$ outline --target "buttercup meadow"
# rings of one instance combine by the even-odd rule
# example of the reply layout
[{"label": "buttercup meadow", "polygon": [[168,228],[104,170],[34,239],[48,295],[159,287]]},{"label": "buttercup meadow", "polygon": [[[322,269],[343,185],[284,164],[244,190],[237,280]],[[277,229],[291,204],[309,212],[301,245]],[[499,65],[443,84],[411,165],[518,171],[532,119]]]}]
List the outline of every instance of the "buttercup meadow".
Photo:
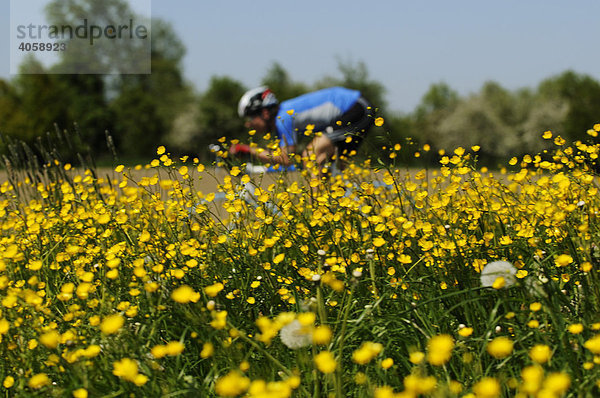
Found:
[{"label": "buttercup meadow", "polygon": [[[394,166],[394,157],[408,149],[399,144],[386,147],[387,161],[352,162],[340,175],[322,175],[309,157],[306,169],[293,173],[271,173],[271,177],[247,172],[247,163],[228,162],[225,139],[216,165],[204,165],[196,159],[172,157],[163,145],[149,164],[132,167],[118,165],[105,174],[57,161],[45,163],[42,171],[11,169],[0,187],[0,353],[0,379],[4,396],[97,397],[477,397],[591,397],[600,395],[600,252],[598,155],[600,147],[593,142],[600,129],[598,124],[588,130],[589,142],[568,142],[547,130],[542,137],[553,142],[553,150],[510,159],[502,169],[490,170],[477,164],[478,147],[448,149],[439,153],[438,167],[411,170]],[[206,192],[197,187],[210,180],[217,188]]]}]

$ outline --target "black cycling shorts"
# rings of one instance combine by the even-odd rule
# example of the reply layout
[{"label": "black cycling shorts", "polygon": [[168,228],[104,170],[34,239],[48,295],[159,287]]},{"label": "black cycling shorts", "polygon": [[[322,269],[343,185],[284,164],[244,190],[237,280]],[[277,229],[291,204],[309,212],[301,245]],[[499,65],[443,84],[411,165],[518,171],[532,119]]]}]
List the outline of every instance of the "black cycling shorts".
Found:
[{"label": "black cycling shorts", "polygon": [[349,155],[358,148],[364,138],[374,123],[375,115],[375,109],[368,100],[361,96],[352,107],[341,116],[336,124],[325,128],[324,135],[332,141],[339,149],[339,153],[345,155]]}]

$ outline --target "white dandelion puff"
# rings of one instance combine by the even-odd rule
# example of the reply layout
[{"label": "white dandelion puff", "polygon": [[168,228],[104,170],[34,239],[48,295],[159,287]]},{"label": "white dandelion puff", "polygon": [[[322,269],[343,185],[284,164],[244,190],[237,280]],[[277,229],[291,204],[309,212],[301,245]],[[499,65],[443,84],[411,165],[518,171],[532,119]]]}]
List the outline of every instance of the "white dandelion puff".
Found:
[{"label": "white dandelion puff", "polygon": [[312,334],[309,327],[304,326],[297,320],[295,320],[290,323],[282,327],[280,331],[280,337],[282,342],[289,348],[293,350],[301,348],[310,345],[312,341]]},{"label": "white dandelion puff", "polygon": [[509,287],[515,284],[516,280],[515,275],[517,271],[515,267],[510,263],[506,261],[494,261],[485,265],[480,275],[482,287],[492,287],[498,278],[503,278],[503,287]]}]

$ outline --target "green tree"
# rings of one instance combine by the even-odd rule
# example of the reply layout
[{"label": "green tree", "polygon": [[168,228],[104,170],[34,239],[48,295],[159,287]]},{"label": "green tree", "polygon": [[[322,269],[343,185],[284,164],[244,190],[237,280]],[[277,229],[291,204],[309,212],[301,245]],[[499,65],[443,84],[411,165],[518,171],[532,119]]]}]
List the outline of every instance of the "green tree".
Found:
[{"label": "green tree", "polygon": [[215,76],[211,78],[208,89],[200,96],[199,105],[198,123],[199,129],[194,141],[194,148],[198,150],[203,160],[209,159],[207,149],[210,144],[217,144],[218,139],[224,136],[228,139],[243,138],[247,130],[244,126],[244,122],[237,113],[237,107],[239,100],[245,91],[245,87],[239,82],[229,77],[223,76],[221,77]]},{"label": "green tree", "polygon": [[458,93],[447,84],[444,82],[440,82],[431,85],[427,92],[425,93],[416,109],[416,117],[423,117],[434,112],[449,110],[458,103],[459,97]]},{"label": "green tree", "polygon": [[596,123],[600,121],[600,117],[598,113],[598,104],[600,104],[600,84],[590,76],[586,75],[578,74],[573,71],[567,71],[559,75],[545,80],[538,85],[538,92],[541,98],[549,101],[560,102],[566,102],[568,106],[567,114],[560,129],[560,133],[570,140],[585,139],[585,134],[587,130]]},{"label": "green tree", "polygon": [[437,149],[451,150],[459,146],[467,147],[477,145],[481,147],[479,155],[482,162],[494,165],[496,161],[509,157],[522,155],[526,153],[537,153],[547,148],[550,144],[541,138],[542,131],[562,126],[565,120],[568,108],[566,100],[557,95],[542,95],[529,89],[523,89],[512,92],[501,87],[497,82],[485,82],[479,92],[466,98],[461,98],[444,83],[433,84],[425,95],[415,113],[415,125],[418,139],[433,145]]},{"label": "green tree", "polygon": [[53,0],[46,7],[46,15],[51,25],[60,26],[69,26],[74,29],[86,23],[88,26],[95,25],[101,28],[115,27],[115,38],[100,37],[92,41],[90,32],[85,39],[77,37],[71,40],[68,30],[62,39],[67,45],[67,50],[62,52],[60,62],[53,67],[57,72],[74,74],[83,73],[135,73],[144,70],[149,72],[149,56],[151,39],[146,31],[147,39],[139,39],[136,35],[130,36],[122,33],[117,36],[117,26],[128,25],[130,20],[134,21],[135,27],[142,26],[146,28],[149,21],[145,17],[137,15],[129,6],[128,2],[123,0],[105,0],[101,1],[85,0]]},{"label": "green tree", "polygon": [[20,99],[14,87],[7,81],[0,79],[0,133],[15,137],[19,135],[25,136],[26,133],[33,130],[31,124],[31,119],[23,112]]},{"label": "green tree", "polygon": [[293,98],[308,92],[309,88],[305,84],[301,83],[293,82],[288,73],[281,64],[274,62],[271,66],[262,80],[262,83],[271,89],[277,97],[279,101],[282,101]]},{"label": "green tree", "polygon": [[153,36],[151,58],[152,74],[122,75],[112,83],[112,91],[118,93],[109,105],[115,115],[114,135],[117,146],[123,153],[135,156],[151,156],[158,145],[174,142],[185,144],[185,140],[178,139],[175,122],[179,116],[194,100],[192,90],[183,78],[181,62],[185,52],[185,48],[169,23],[159,20],[153,20],[152,27]]},{"label": "green tree", "polygon": [[521,120],[519,120],[520,114],[516,112],[515,105],[515,99],[512,93],[504,88],[496,82],[492,81],[486,81],[480,91],[479,97],[480,96],[482,100],[486,102],[487,106],[494,111],[494,112],[505,125],[513,126],[521,122]]},{"label": "green tree", "polygon": [[8,91],[8,97],[18,111],[7,128],[6,133],[26,142],[31,143],[35,137],[43,134],[48,131],[53,131],[55,124],[65,126],[69,118],[70,107],[67,98],[62,91],[63,86],[57,76],[49,74],[42,64],[31,56],[20,65],[20,74],[12,81],[12,86]]},{"label": "green tree", "polygon": [[108,107],[108,102],[106,98],[106,82],[102,75],[84,74],[62,74],[54,76],[58,83],[56,91],[62,100],[68,107],[67,120],[58,122],[58,126],[69,129],[74,124],[78,124],[83,141],[91,148],[95,155],[101,156],[108,151],[106,144],[105,131],[114,129],[114,116]]},{"label": "green tree", "polygon": [[441,137],[438,131],[440,125],[444,120],[450,116],[461,101],[457,92],[444,82],[439,82],[431,85],[428,90],[423,96],[414,113],[414,138],[423,144],[427,143],[438,149],[442,148],[448,143],[443,143],[443,137]]},{"label": "green tree", "polygon": [[[90,19],[87,23],[101,26],[120,25],[132,18],[135,22],[151,28],[151,40],[98,40],[91,49],[86,40],[75,40],[69,43],[68,51],[63,52],[60,62],[53,68],[58,72],[84,70],[109,70],[118,74],[112,75],[90,74],[78,74],[60,75],[61,89],[66,102],[70,103],[69,120],[78,123],[86,141],[102,156],[101,148],[107,150],[105,143],[105,131],[110,130],[120,154],[125,157],[151,156],[158,145],[165,143],[166,137],[178,137],[174,122],[194,99],[192,90],[183,78],[181,62],[185,53],[185,47],[175,33],[171,25],[159,19],[147,20],[135,14],[125,0],[108,0],[100,2],[89,0],[54,0],[45,8],[51,24],[79,26],[85,18]],[[152,73],[131,74],[141,69],[141,65],[134,63],[140,60],[149,64]]]}]

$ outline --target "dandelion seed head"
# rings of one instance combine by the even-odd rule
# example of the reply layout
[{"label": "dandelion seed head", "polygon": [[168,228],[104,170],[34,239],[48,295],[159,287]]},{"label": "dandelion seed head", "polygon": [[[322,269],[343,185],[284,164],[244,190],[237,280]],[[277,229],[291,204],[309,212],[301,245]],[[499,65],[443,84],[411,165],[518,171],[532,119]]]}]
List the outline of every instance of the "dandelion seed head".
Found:
[{"label": "dandelion seed head", "polygon": [[482,286],[487,287],[494,287],[495,282],[499,278],[503,278],[503,287],[508,287],[512,286],[517,281],[515,276],[517,271],[515,267],[510,263],[506,261],[495,261],[485,265],[481,273],[480,277]]}]

